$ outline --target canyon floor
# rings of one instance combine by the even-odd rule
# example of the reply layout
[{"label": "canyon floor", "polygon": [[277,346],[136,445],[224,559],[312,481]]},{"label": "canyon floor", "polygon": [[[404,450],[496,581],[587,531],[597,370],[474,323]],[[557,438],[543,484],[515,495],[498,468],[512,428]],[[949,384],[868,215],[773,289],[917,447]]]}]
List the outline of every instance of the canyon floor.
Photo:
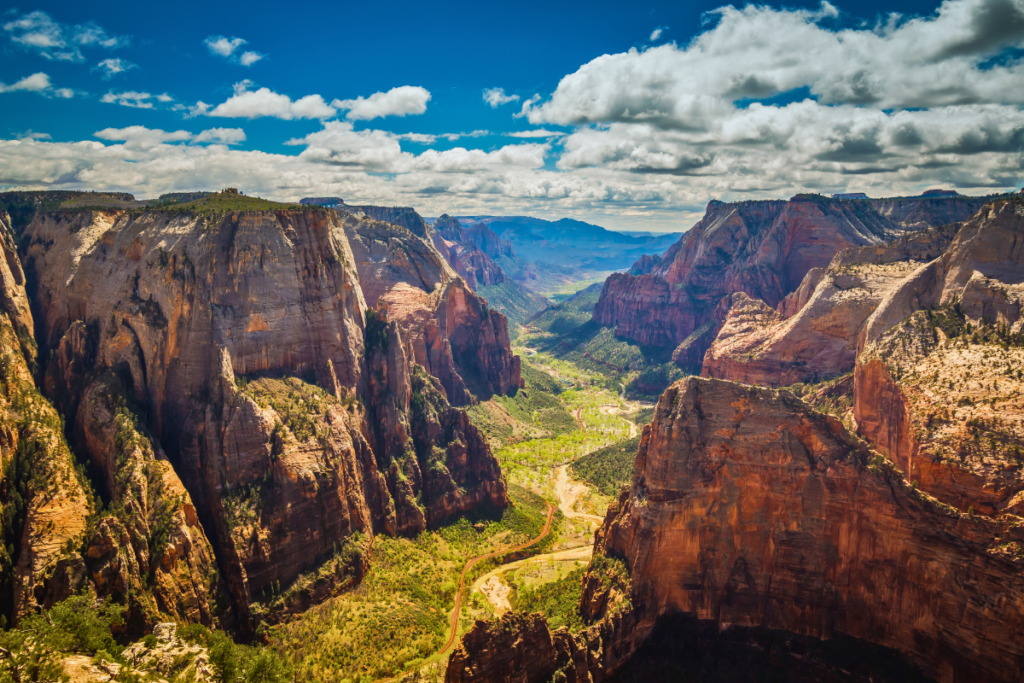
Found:
[{"label": "canyon floor", "polygon": [[[473,407],[469,414],[488,437],[505,474],[513,505],[503,512],[466,517],[413,538],[376,537],[371,553],[369,574],[356,589],[338,595],[272,630],[271,646],[293,662],[301,680],[398,681],[442,681],[450,647],[479,619],[493,618],[511,609],[541,611],[555,624],[578,618],[574,610],[580,594],[580,578],[592,554],[593,536],[612,498],[573,471],[574,461],[636,438],[647,404],[626,400],[603,376],[543,352],[516,348],[523,361],[527,386],[514,397],[497,397]],[[633,468],[631,458],[628,467],[619,465],[614,476],[622,484],[628,483]],[[454,634],[451,629],[456,605],[458,613]]]}]

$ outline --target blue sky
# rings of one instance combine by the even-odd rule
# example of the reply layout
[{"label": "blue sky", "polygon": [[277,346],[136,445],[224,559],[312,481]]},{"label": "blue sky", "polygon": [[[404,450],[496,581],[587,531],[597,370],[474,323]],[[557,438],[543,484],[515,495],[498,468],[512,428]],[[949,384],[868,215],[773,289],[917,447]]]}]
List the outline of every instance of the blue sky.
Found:
[{"label": "blue sky", "polygon": [[972,195],[1010,189],[1021,182],[1024,16],[1022,0],[954,0],[944,3],[793,4],[721,10],[721,3],[519,3],[513,7],[484,3],[364,3],[284,6],[280,3],[37,3],[7,11],[0,32],[0,187],[119,189],[150,197],[163,191],[236,185],[278,200],[330,192],[352,201],[414,205],[424,213],[524,213],[546,217],[571,216],[622,229],[676,230],[687,227],[708,200],[791,195],[798,191],[866,191],[873,196],[911,193],[933,186],[954,187]]}]

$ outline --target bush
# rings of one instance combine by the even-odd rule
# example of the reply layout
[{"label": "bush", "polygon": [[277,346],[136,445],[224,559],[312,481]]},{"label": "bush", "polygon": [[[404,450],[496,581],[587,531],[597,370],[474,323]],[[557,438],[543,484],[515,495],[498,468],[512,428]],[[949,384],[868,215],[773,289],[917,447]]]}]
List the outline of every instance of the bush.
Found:
[{"label": "bush", "polygon": [[111,634],[111,627],[122,624],[121,616],[125,608],[107,601],[98,601],[84,592],[55,605],[50,611],[28,616],[17,627],[0,633],[0,646],[9,653],[0,661],[0,682],[15,681],[68,681],[61,662],[67,654],[82,654],[92,656],[103,653],[106,659],[118,660],[118,656],[107,653],[119,651]]}]

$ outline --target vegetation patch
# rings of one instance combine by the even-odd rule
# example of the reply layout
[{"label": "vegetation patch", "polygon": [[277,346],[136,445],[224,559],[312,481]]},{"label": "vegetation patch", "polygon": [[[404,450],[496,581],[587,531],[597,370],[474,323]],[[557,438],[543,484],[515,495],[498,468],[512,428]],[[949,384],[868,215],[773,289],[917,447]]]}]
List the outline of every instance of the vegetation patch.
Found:
[{"label": "vegetation patch", "polygon": [[511,505],[495,520],[480,516],[465,516],[438,529],[423,532],[414,538],[390,538],[379,534],[372,543],[369,574],[355,590],[332,599],[267,632],[273,648],[294,666],[296,680],[315,682],[340,681],[375,681],[416,667],[439,649],[447,638],[450,615],[463,566],[475,556],[519,544],[539,534],[546,518],[546,506],[542,498],[515,486],[510,486]]},{"label": "vegetation patch", "polygon": [[617,497],[622,487],[629,485],[632,480],[635,459],[641,438],[637,436],[591,452],[574,461],[569,467],[573,477],[590,484],[606,496]]},{"label": "vegetation patch", "polygon": [[514,609],[527,613],[539,612],[546,616],[549,627],[552,631],[563,626],[568,627],[571,632],[579,632],[585,625],[578,608],[582,592],[582,582],[587,568],[578,568],[559,579],[533,587],[516,585],[512,576],[507,578],[514,590],[511,604]]}]

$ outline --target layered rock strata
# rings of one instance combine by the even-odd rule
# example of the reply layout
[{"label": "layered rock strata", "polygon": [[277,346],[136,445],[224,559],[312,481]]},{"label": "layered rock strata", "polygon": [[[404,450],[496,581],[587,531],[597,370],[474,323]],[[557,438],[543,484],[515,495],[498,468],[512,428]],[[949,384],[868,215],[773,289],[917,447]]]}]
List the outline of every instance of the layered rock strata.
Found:
[{"label": "layered rock strata", "polygon": [[449,401],[457,406],[472,402],[473,396],[485,400],[495,394],[505,394],[521,386],[520,360],[511,354],[507,319],[501,314],[489,309],[485,301],[474,293],[431,244],[401,227],[348,216],[343,218],[343,225],[354,253],[355,264],[366,302],[370,307],[385,306],[390,319],[397,322],[412,348],[411,358],[440,380]]},{"label": "layered rock strata", "polygon": [[950,225],[909,235],[892,243],[844,250],[835,255],[826,269],[811,268],[798,288],[779,303],[777,313],[762,302],[739,292],[733,295],[731,308],[717,336],[704,356],[701,375],[767,386],[784,386],[799,382],[814,382],[852,370],[856,359],[857,342],[865,322],[887,295],[923,264],[940,256],[951,243],[959,225]]},{"label": "layered rock strata", "polygon": [[1024,204],[1010,201],[991,204],[966,222],[943,256],[921,267],[894,289],[866,322],[855,374],[855,415],[860,433],[923,489],[952,506],[992,514],[1007,511],[1024,514],[1024,405],[1021,401],[1024,342],[1021,313],[1024,302],[1024,223]]},{"label": "layered rock strata", "polygon": [[[689,378],[673,385],[660,398],[652,424],[643,431],[631,487],[611,509],[596,537],[595,557],[622,557],[630,568],[630,610],[607,615],[607,583],[585,581],[580,613],[593,624],[571,639],[578,645],[556,655],[555,666],[570,681],[602,681],[617,668],[650,633],[661,614],[687,614],[720,626],[764,627],[825,639],[843,635],[898,650],[937,681],[1017,681],[1024,662],[1024,643],[1018,635],[1024,624],[1024,527],[1018,518],[994,519],[960,513],[911,486],[885,459],[874,453],[833,418],[815,412],[788,393],[709,379]],[[484,681],[490,648],[474,647],[472,639],[450,659],[448,681]],[[547,638],[535,626],[517,631],[543,655]]]},{"label": "layered rock strata", "polygon": [[730,204],[712,201],[704,218],[682,237],[648,274],[617,274],[608,278],[593,318],[601,326],[615,327],[617,335],[641,344],[676,349],[677,362],[699,364],[718,329],[709,334],[701,330],[724,297],[740,291],[774,308],[799,285],[812,268],[826,268],[834,255],[842,249],[883,243],[910,231],[964,220],[987,200],[978,198],[842,201],[799,195],[788,201],[761,201]]},{"label": "layered rock strata", "polygon": [[[107,497],[133,513],[107,525],[103,543],[95,548],[94,582],[116,592],[133,589],[135,578],[155,574],[157,609],[182,620],[207,621],[219,583],[213,571],[211,545],[242,630],[297,604],[281,594],[300,573],[324,562],[355,558],[359,567],[339,568],[332,580],[344,585],[365,570],[361,552],[348,553],[348,538],[367,543],[375,533],[412,533],[479,505],[505,505],[505,489],[496,460],[463,413],[450,407],[441,388],[430,393],[429,410],[416,397],[413,334],[429,341],[423,360],[454,388],[453,348],[464,360],[461,368],[481,386],[505,391],[518,383],[518,360],[510,355],[503,317],[488,312],[424,241],[403,228],[349,214],[315,209],[236,212],[59,212],[39,215],[25,231],[27,266],[40,316],[38,334],[51,358],[45,373],[46,389],[74,425],[77,445],[98,467]],[[386,271],[403,284],[431,276],[433,301],[423,327],[384,324],[384,345],[370,343],[365,296],[390,292],[369,274],[361,281],[348,230],[364,245],[400,232],[410,247],[421,246],[435,268],[432,275],[417,270],[423,262],[397,255]],[[121,433],[126,411],[139,419],[134,448],[125,448]],[[334,588],[317,586],[317,595],[329,595]]]},{"label": "layered rock strata", "polygon": [[[503,283],[508,280],[500,267],[476,244],[474,239],[455,218],[444,214],[434,222],[432,233],[432,243],[450,265],[474,290]],[[478,235],[483,235],[485,231],[500,243],[495,233],[485,226],[480,226],[483,230],[476,231]]]}]

